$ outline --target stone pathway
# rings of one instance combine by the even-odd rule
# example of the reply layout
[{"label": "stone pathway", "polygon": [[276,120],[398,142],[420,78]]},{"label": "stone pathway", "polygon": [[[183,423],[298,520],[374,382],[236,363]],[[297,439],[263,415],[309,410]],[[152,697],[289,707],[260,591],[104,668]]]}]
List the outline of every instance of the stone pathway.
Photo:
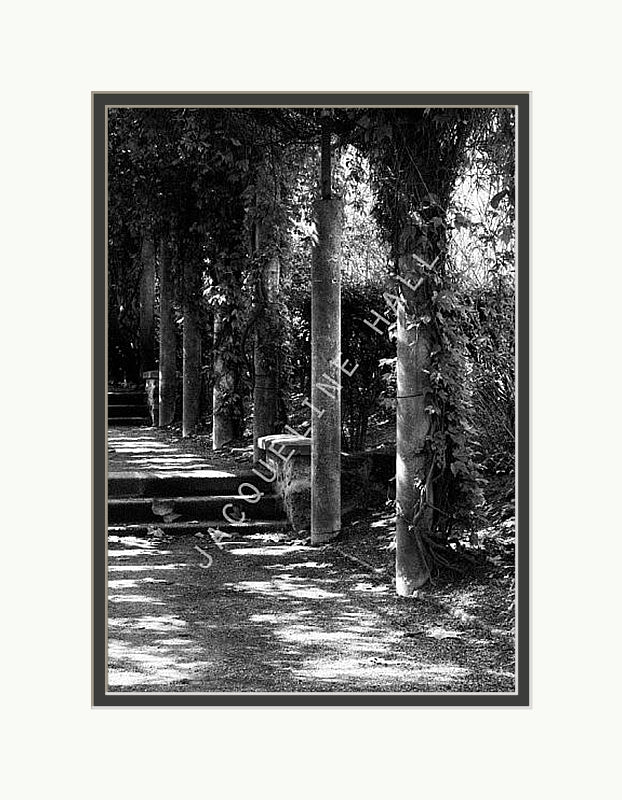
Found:
[{"label": "stone pathway", "polygon": [[108,473],[131,472],[142,472],[161,475],[188,475],[200,477],[216,473],[238,474],[251,468],[251,460],[250,449],[247,453],[241,452],[234,456],[225,451],[215,452],[211,451],[208,437],[202,437],[183,439],[179,433],[163,429],[147,427],[110,427],[108,431]]}]

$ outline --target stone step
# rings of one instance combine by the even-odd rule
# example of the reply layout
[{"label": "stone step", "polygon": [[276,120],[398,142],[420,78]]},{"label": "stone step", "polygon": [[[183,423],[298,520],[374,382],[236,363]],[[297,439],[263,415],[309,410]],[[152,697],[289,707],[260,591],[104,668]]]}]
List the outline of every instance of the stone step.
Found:
[{"label": "stone step", "polygon": [[[267,483],[250,472],[239,475],[205,468],[201,470],[194,470],[189,474],[182,471],[175,473],[169,472],[159,473],[137,471],[119,472],[110,472],[108,476],[108,497],[155,498],[208,496],[221,496],[237,494],[240,483],[248,483],[265,493],[272,493],[274,484]],[[243,487],[242,492],[250,494],[251,490],[247,487]]]},{"label": "stone step", "polygon": [[148,418],[149,414],[147,406],[144,404],[126,405],[128,404],[108,405],[108,418],[141,418]]},{"label": "stone step", "polygon": [[146,402],[146,394],[142,391],[117,391],[115,392],[108,392],[108,405],[144,405]]},{"label": "stone step", "polygon": [[280,520],[262,520],[233,524],[221,519],[201,522],[196,521],[165,523],[137,523],[121,525],[108,525],[108,534],[116,536],[130,536],[143,537],[152,534],[154,529],[158,528],[166,534],[173,535],[194,535],[200,532],[209,537],[208,528],[217,529],[226,533],[233,533],[242,536],[246,534],[280,532],[288,530],[289,526],[287,522]]},{"label": "stone step", "polygon": [[145,416],[141,416],[137,417],[115,417],[109,418],[108,422],[109,426],[130,427],[134,427],[151,426],[151,419]]},{"label": "stone step", "polygon": [[[277,519],[283,515],[280,498],[274,495],[263,497],[254,504],[234,496],[181,496],[166,498],[155,498],[157,504],[172,506],[172,513],[181,515],[179,521],[200,521],[206,519],[220,519],[224,524],[223,509],[228,505],[227,513],[231,518],[239,519],[244,512],[247,520],[262,520]],[[123,523],[160,523],[163,519],[163,515],[154,512],[152,505],[154,498],[146,497],[140,498],[130,497],[108,499],[108,519],[110,524]]]}]

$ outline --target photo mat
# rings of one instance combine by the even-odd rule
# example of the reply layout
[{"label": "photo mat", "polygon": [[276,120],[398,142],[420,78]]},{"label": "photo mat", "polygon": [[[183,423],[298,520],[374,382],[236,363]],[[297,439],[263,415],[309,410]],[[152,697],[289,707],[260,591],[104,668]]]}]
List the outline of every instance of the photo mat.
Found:
[{"label": "photo mat", "polygon": [[[93,93],[93,705],[529,705],[529,94],[221,94]],[[379,361],[391,362],[401,302],[409,303],[434,269],[434,259],[422,258],[418,280],[396,268],[391,248],[377,232],[377,221],[369,209],[384,184],[371,185],[369,152],[385,154],[393,143],[386,120],[405,114],[441,129],[455,121],[461,110],[509,109],[515,125],[515,200],[513,232],[497,228],[491,235],[506,237],[515,252],[515,442],[516,514],[505,530],[516,536],[514,579],[514,677],[511,687],[468,677],[470,663],[454,659],[465,637],[474,655],[502,633],[450,593],[451,579],[413,599],[397,598],[390,569],[354,545],[357,520],[344,514],[344,485],[355,487],[363,474],[389,472],[396,456],[384,447],[367,463],[364,437],[344,411],[344,399],[360,362],[342,346],[332,377],[321,371],[293,390],[291,363],[288,378],[287,436],[308,441],[271,440],[256,460],[257,440],[232,435],[218,414],[213,385],[210,431],[191,427],[192,415],[182,396],[171,422],[160,425],[165,396],[158,355],[141,350],[141,330],[132,331],[134,347],[126,346],[120,313],[132,293],[117,280],[127,249],[141,268],[146,252],[155,266],[153,306],[162,302],[161,265],[170,257],[178,269],[177,290],[192,283],[178,254],[169,256],[154,242],[151,257],[137,236],[137,218],[154,219],[141,205],[141,192],[153,176],[132,172],[137,158],[145,171],[153,166],[153,152],[175,149],[162,157],[169,170],[155,194],[174,197],[176,219],[195,212],[179,205],[179,169],[206,163],[204,177],[233,176],[218,192],[183,172],[193,192],[213,192],[212,205],[203,198],[206,221],[225,208],[223,198],[242,196],[250,169],[239,130],[251,119],[251,140],[269,129],[272,164],[282,156],[283,142],[296,141],[299,172],[315,176],[321,195],[321,119],[331,119],[333,142],[340,142],[325,199],[348,195],[348,179],[359,192],[344,213],[348,261],[341,260],[341,346],[344,340],[343,318],[356,317],[360,294],[356,281],[372,279],[387,247],[387,272],[394,289],[379,293],[384,305],[370,304],[365,320],[371,341],[383,340]],[[327,416],[316,400],[339,396],[346,447],[340,454],[340,535],[316,541],[292,499],[251,477],[253,464],[264,477],[300,465],[302,480],[322,479],[322,463],[314,465],[311,438],[323,437]],[[294,245],[288,263],[291,297],[309,287],[319,243],[308,183],[280,190],[277,206],[287,204]],[[210,307],[210,336],[223,319],[213,310],[228,299],[218,292],[231,276],[238,279],[247,318],[256,307],[238,253],[224,273],[216,271],[216,234],[195,217],[189,221],[193,242],[209,235],[215,249],[202,251],[203,281],[195,290]],[[298,328],[283,328],[293,348],[325,311],[327,329],[331,320],[330,301],[308,292],[297,307]],[[367,523],[386,535],[389,558],[394,512],[369,508]],[[456,206],[452,211],[453,241],[470,236],[474,220]],[[248,264],[260,264],[262,228],[256,220],[248,230]],[[181,330],[191,311],[180,301],[175,320],[181,362],[190,355]],[[257,410],[257,387],[271,390],[255,346],[253,403]],[[125,269],[138,297],[134,317],[142,324],[142,272]],[[382,423],[411,397],[399,392],[387,397]],[[214,446],[217,433],[231,438],[211,455],[199,446],[204,434]],[[142,380],[143,418],[120,415],[138,407],[132,394]],[[487,198],[496,213],[511,201],[506,189]],[[479,559],[487,535],[473,531],[468,544]],[[364,160],[348,149],[348,137],[369,147]],[[164,130],[162,141],[156,141],[153,120],[169,115]],[[214,139],[203,142],[197,119],[204,119]],[[458,610],[457,625],[434,624],[434,612],[444,621]],[[223,567],[224,581],[197,593]],[[447,207],[430,191],[424,208]],[[248,202],[226,208],[227,225]],[[307,409],[293,427],[294,400]],[[302,373],[310,366],[311,356],[297,355]],[[214,497],[228,498],[217,510],[206,506]],[[239,537],[243,517],[256,526]],[[477,593],[466,589],[461,598],[477,604]],[[277,518],[277,499],[291,506]],[[473,255],[463,241],[462,264]],[[232,154],[216,147],[225,137]],[[180,141],[188,157],[180,168]],[[419,678],[405,680],[410,664]],[[453,516],[439,505],[432,514]],[[207,480],[220,480],[210,495]],[[454,302],[437,287],[435,296]]]}]

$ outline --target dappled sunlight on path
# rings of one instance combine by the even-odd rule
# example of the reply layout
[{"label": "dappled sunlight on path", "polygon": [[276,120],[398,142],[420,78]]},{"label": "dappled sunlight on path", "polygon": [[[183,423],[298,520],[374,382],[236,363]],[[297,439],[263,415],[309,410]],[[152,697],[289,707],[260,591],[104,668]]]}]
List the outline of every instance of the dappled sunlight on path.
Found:
[{"label": "dappled sunlight on path", "polygon": [[126,427],[111,427],[108,431],[108,473],[130,472],[155,474],[161,476],[224,477],[236,475],[240,468],[233,459],[227,458],[222,453],[214,454],[206,452],[204,441],[201,445],[197,440],[184,439],[169,431],[156,428]]},{"label": "dappled sunlight on path", "polygon": [[[333,563],[330,551],[299,544],[270,543],[270,537],[254,536],[253,540],[229,541],[224,549],[217,548],[208,538],[147,539],[111,537],[109,553],[109,685],[111,691],[169,692],[416,692],[513,691],[513,675],[493,674],[487,665],[496,646],[495,640],[415,601],[397,599],[391,586]],[[195,546],[197,542],[212,558],[211,566]]]}]

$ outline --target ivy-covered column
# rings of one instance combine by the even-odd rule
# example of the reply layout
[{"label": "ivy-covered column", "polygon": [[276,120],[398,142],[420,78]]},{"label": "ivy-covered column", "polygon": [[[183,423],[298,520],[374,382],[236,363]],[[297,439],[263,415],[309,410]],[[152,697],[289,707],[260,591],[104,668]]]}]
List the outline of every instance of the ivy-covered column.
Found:
[{"label": "ivy-covered column", "polygon": [[174,284],[172,268],[172,262],[171,243],[165,234],[160,243],[159,274],[160,282],[160,317],[159,360],[159,412],[158,423],[160,427],[169,425],[173,422],[175,409],[176,387],[176,336],[173,304],[174,300]]},{"label": "ivy-covered column", "polygon": [[236,434],[234,418],[232,414],[233,397],[235,389],[235,377],[230,367],[232,343],[227,333],[228,324],[226,318],[227,308],[216,306],[214,313],[213,338],[214,345],[213,350],[214,355],[213,368],[213,449],[217,450],[234,439]]},{"label": "ivy-covered column", "polygon": [[318,241],[314,251],[312,266],[312,398],[311,521],[311,538],[314,545],[334,539],[341,531],[341,394],[340,390],[341,340],[340,257],[343,209],[341,198],[333,196],[331,186],[331,148],[329,119],[324,116],[322,133],[321,198],[317,204],[316,215]]},{"label": "ivy-covered column", "polygon": [[431,577],[423,550],[422,531],[429,531],[432,512],[432,472],[433,458],[428,440],[430,429],[430,418],[426,410],[430,400],[430,372],[432,344],[431,319],[429,312],[427,277],[413,253],[400,256],[398,263],[403,302],[399,304],[397,315],[397,407],[396,440],[396,593],[401,596],[410,596]]},{"label": "ivy-covered column", "polygon": [[278,255],[270,245],[266,232],[266,226],[258,224],[256,228],[256,251],[263,255],[256,293],[257,315],[255,325],[253,406],[254,410],[253,423],[254,461],[258,461],[263,456],[258,444],[259,438],[275,433],[278,414],[280,366],[279,352],[282,343],[279,338],[280,329],[277,305],[280,279],[280,263]]},{"label": "ivy-covered column", "polygon": [[194,434],[198,423],[201,382],[201,341],[200,320],[201,272],[196,259],[187,256],[184,262],[183,278],[184,283],[183,322],[183,388],[182,431],[183,438]]},{"label": "ivy-covered column", "polygon": [[155,369],[155,323],[154,310],[155,288],[155,247],[152,229],[148,229],[143,235],[141,247],[141,272],[139,302],[140,308],[140,324],[139,347],[141,373]]}]

